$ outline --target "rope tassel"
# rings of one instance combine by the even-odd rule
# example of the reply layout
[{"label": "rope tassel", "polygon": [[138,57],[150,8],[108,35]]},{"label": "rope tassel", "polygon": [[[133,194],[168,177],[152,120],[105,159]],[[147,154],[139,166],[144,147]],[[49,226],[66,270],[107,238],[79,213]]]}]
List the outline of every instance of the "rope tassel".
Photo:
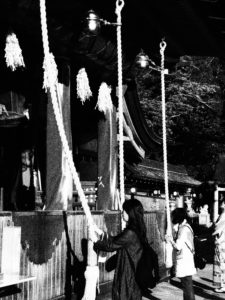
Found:
[{"label": "rope tassel", "polygon": [[14,71],[18,68],[16,67],[25,67],[24,60],[22,55],[22,51],[20,47],[19,42],[15,34],[16,33],[12,33],[8,35],[7,35],[6,39],[5,54],[6,63],[7,67],[10,67],[12,71]]},{"label": "rope tassel", "polygon": [[169,242],[167,243],[166,241],[165,248],[165,262],[166,268],[171,268],[173,265],[173,247],[171,243]]},{"label": "rope tassel", "polygon": [[86,281],[84,293],[82,300],[95,300],[96,298],[96,292],[98,287],[99,279],[99,273],[98,260],[97,253],[94,251],[93,246],[94,244],[92,240],[92,234],[91,227],[89,227],[88,230],[88,251],[87,264],[85,273],[85,277]]},{"label": "rope tassel", "polygon": [[89,84],[89,82],[87,74],[84,68],[80,69],[77,75],[77,79],[76,77],[77,83],[77,95],[80,100],[81,100],[82,104],[84,104],[84,102],[92,96],[92,93]]},{"label": "rope tassel", "polygon": [[104,81],[100,86],[98,94],[98,101],[96,105],[99,111],[104,112],[102,113],[106,114],[107,110],[111,112],[113,109],[113,107],[111,97],[111,87],[109,87]]},{"label": "rope tassel", "polygon": [[97,266],[88,266],[86,267],[85,276],[86,282],[84,294],[82,298],[82,300],[95,300],[96,298],[96,289],[99,279],[99,267]]},{"label": "rope tassel", "polygon": [[[46,92],[50,87],[50,80],[47,69],[47,65],[49,64],[50,68],[50,70],[53,82],[56,84],[58,83],[58,71],[54,56],[52,53],[47,53],[49,54],[45,55],[43,63],[44,76],[43,83],[43,87],[45,90]],[[49,60],[48,62],[46,61]]]}]

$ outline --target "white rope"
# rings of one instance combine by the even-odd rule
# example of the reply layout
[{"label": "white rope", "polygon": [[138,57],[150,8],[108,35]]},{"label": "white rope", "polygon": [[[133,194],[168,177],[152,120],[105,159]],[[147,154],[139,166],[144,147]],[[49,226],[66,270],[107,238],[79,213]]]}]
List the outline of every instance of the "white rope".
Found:
[{"label": "white rope", "polygon": [[163,155],[164,175],[165,195],[165,196],[167,212],[167,227],[168,227],[170,220],[169,200],[169,196],[168,177],[168,172],[167,153],[167,141],[166,122],[166,112],[165,93],[165,79],[164,60],[164,53],[166,46],[166,44],[163,40],[160,44],[161,64],[161,83],[162,111],[162,122],[163,142]]},{"label": "white rope", "polygon": [[55,83],[53,76],[51,76],[51,62],[49,58],[50,54],[49,49],[48,36],[46,16],[46,11],[45,0],[40,0],[41,25],[44,54],[46,64],[49,83],[49,90],[51,97],[54,112],[58,129],[62,144],[67,160],[77,191],[81,201],[84,212],[86,216],[88,225],[91,231],[91,237],[90,237],[93,241],[97,240],[95,232],[101,233],[94,222],[91,214],[90,209],[79,179],[73,160],[72,153],[69,147],[63,124],[62,118],[57,100],[57,95]]},{"label": "white rope", "polygon": [[[169,209],[169,192],[168,177],[168,173],[167,152],[167,142],[166,121],[166,112],[165,91],[165,74],[168,71],[164,69],[164,53],[166,46],[166,44],[163,40],[160,44],[161,64],[161,86],[162,108],[162,120],[163,142],[163,156],[164,174],[165,196],[166,203],[167,223],[167,227],[166,234],[170,236],[171,236],[172,233],[171,228],[170,207]],[[173,264],[173,255],[172,257],[173,249],[171,243],[166,243],[165,246],[165,264],[167,268],[171,268]]]},{"label": "white rope", "polygon": [[116,5],[116,9],[115,13],[117,14],[117,45],[118,67],[118,101],[119,123],[119,172],[120,192],[120,196],[121,203],[122,205],[125,200],[124,179],[124,154],[123,133],[123,88],[122,83],[123,85],[122,74],[122,52],[121,31],[121,11],[124,5],[124,1],[117,0]]}]

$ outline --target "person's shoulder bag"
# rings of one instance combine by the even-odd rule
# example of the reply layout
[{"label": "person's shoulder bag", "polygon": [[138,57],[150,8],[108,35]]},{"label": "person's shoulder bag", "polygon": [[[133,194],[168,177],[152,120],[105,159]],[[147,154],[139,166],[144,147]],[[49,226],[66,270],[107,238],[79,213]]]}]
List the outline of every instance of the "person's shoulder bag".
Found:
[{"label": "person's shoulder bag", "polygon": [[193,231],[189,225],[184,225],[189,228],[192,233],[193,236],[194,248],[193,250],[188,244],[188,243],[185,242],[186,245],[193,255],[194,257],[194,263],[196,268],[201,269],[201,270],[205,268],[207,262],[205,258],[200,255],[200,253],[196,252],[196,248],[195,246],[197,242],[197,240],[195,236],[194,235]]},{"label": "person's shoulder bag", "polygon": [[154,288],[159,280],[158,269],[158,259],[157,255],[148,243],[143,246],[143,249],[141,257],[137,264],[136,270],[132,259],[128,251],[127,251],[131,266],[135,274],[135,279],[139,287],[142,291],[144,291],[149,288],[151,289]]}]

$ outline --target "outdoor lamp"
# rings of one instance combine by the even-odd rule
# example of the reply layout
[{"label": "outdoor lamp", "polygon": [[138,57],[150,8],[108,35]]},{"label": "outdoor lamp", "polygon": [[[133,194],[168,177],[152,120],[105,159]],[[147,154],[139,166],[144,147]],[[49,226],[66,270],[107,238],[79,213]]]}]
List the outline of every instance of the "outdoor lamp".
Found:
[{"label": "outdoor lamp", "polygon": [[142,68],[145,68],[149,66],[149,59],[148,55],[146,55],[143,51],[142,49],[141,52],[137,55],[136,60],[137,64]]},{"label": "outdoor lamp", "polygon": [[134,199],[134,195],[136,194],[136,188],[135,187],[131,187],[130,191],[131,195],[131,198],[129,199]]},{"label": "outdoor lamp", "polygon": [[153,192],[153,196],[158,197],[160,197],[161,193],[161,191],[159,190],[154,190]]},{"label": "outdoor lamp", "polygon": [[174,191],[173,194],[174,197],[178,197],[179,195],[180,194],[176,191]]},{"label": "outdoor lamp", "polygon": [[134,187],[133,186],[130,190],[131,193],[134,194],[136,193],[136,188]]},{"label": "outdoor lamp", "polygon": [[87,14],[86,21],[87,19],[87,26],[90,32],[98,32],[100,30],[101,24],[105,25],[120,26],[122,25],[119,23],[117,23],[109,22],[103,19],[99,18],[99,17],[93,10],[89,10]]},{"label": "outdoor lamp", "polygon": [[[162,71],[161,67],[157,66],[154,61],[150,59],[148,55],[145,54],[143,50],[141,50],[139,54],[136,57],[136,63],[139,67],[143,68],[147,68],[161,72]],[[164,74],[168,74],[168,69],[164,69]]]},{"label": "outdoor lamp", "polygon": [[87,23],[87,29],[91,32],[98,32],[100,28],[100,21],[99,17],[93,10],[89,10],[87,13],[86,19]]}]

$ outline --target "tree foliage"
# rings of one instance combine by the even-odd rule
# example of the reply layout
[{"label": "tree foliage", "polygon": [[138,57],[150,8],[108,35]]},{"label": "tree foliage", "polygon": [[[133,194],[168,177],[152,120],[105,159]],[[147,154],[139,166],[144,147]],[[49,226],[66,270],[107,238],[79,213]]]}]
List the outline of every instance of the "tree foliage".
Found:
[{"label": "tree foliage", "polygon": [[[168,148],[168,157],[170,162],[176,164],[184,164],[191,172],[193,176],[201,180],[209,180],[213,178],[215,164],[218,158],[218,154],[225,152],[225,112],[224,108],[225,94],[225,65],[218,58],[210,57],[197,57],[183,56],[173,68],[165,77],[166,85],[166,106],[167,126]],[[141,105],[147,121],[154,129],[157,134],[161,136],[162,132],[161,99],[160,73],[150,69],[146,70],[136,69],[136,78]]]}]

